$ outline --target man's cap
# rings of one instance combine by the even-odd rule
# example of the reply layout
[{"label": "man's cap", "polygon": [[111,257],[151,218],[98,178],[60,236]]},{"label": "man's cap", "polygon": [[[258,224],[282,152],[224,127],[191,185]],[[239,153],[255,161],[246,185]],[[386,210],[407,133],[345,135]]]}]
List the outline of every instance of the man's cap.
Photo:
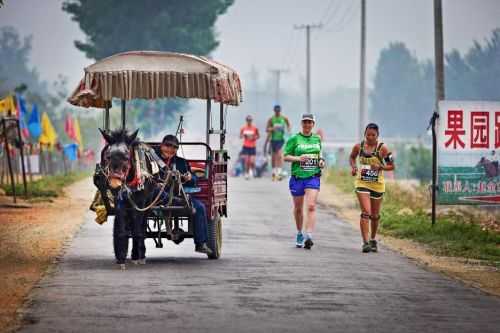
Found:
[{"label": "man's cap", "polygon": [[246,117],[246,121],[252,121],[253,119],[251,115],[247,115]]},{"label": "man's cap", "polygon": [[275,106],[274,104],[273,110],[276,111],[281,111],[281,106],[277,104]]},{"label": "man's cap", "polygon": [[303,114],[302,117],[301,121],[309,120],[315,122],[315,116],[313,114],[307,113],[309,114]]},{"label": "man's cap", "polygon": [[164,145],[169,145],[173,146],[177,148],[179,147],[179,141],[175,135],[168,134],[163,138],[162,143]]}]

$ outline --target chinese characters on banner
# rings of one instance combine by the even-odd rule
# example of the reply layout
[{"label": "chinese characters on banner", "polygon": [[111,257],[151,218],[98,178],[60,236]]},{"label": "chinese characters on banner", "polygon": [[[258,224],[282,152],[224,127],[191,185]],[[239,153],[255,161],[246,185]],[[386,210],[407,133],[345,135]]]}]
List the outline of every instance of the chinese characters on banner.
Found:
[{"label": "chinese characters on banner", "polygon": [[499,166],[500,130],[500,102],[462,101],[442,101],[439,105],[438,135],[437,139],[438,151],[438,204],[500,204],[500,170]]}]

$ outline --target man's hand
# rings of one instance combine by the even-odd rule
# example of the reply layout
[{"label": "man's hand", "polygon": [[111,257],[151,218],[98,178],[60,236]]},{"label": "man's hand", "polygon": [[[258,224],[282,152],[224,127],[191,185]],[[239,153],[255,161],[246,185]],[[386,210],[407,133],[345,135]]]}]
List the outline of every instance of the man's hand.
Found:
[{"label": "man's hand", "polygon": [[307,161],[310,157],[307,155],[301,155],[299,158],[299,162],[303,162]]},{"label": "man's hand", "polygon": [[356,176],[357,174],[357,168],[356,166],[352,166],[351,169],[351,174],[352,176]]},{"label": "man's hand", "polygon": [[191,181],[192,177],[192,176],[190,172],[187,172],[181,176],[183,180],[183,182],[187,182]]}]

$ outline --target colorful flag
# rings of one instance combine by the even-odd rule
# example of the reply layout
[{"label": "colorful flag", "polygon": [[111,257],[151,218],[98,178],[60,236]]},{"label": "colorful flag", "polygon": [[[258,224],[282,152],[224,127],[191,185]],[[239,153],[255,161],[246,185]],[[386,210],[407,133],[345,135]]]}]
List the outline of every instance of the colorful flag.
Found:
[{"label": "colorful flag", "polygon": [[75,131],[74,122],[72,117],[71,114],[67,114],[65,122],[64,130],[70,139],[77,141],[76,134],[75,136]]},{"label": "colorful flag", "polygon": [[78,145],[74,143],[72,143],[63,146],[63,152],[66,157],[69,161],[74,161],[78,159]]},{"label": "colorful flag", "polygon": [[0,114],[3,113],[5,113],[5,115],[8,115],[9,111],[11,112],[11,116],[13,116],[16,109],[15,110],[14,100],[12,95],[10,95],[1,100],[0,98]]},{"label": "colorful flag", "polygon": [[57,134],[46,112],[45,111],[42,115],[41,125],[42,131],[41,135],[39,139],[39,143],[42,144],[47,145],[51,147],[55,146],[55,145],[57,141]]},{"label": "colorful flag", "polygon": [[40,122],[40,118],[36,104],[33,104],[31,113],[30,117],[28,121],[28,126],[29,132],[32,138],[37,141],[42,131]]},{"label": "colorful flag", "polygon": [[83,149],[83,143],[81,135],[81,132],[78,119],[77,117],[74,121],[74,124],[75,140],[78,145],[80,150]]},{"label": "colorful flag", "polygon": [[29,131],[26,122],[27,109],[26,108],[26,103],[23,97],[17,94],[16,95],[16,101],[17,99],[16,107],[17,117],[19,120],[20,127],[22,136],[25,139],[29,138]]}]

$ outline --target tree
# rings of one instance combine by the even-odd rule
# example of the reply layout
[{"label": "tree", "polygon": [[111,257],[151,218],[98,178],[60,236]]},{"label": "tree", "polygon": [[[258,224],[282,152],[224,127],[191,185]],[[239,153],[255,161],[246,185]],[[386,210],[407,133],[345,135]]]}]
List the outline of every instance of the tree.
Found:
[{"label": "tree", "polygon": [[385,136],[396,136],[415,137],[425,132],[426,123],[421,121],[433,112],[432,79],[432,63],[420,63],[416,57],[412,55],[404,43],[397,42],[390,44],[388,48],[382,50],[377,66],[374,82],[374,88],[370,95],[371,106],[370,119],[380,124]]},{"label": "tree", "polygon": [[463,57],[456,49],[446,56],[447,65],[446,72],[447,98],[451,99],[482,100],[500,100],[500,91],[498,87],[500,84],[500,29],[495,29],[492,33],[491,37],[485,40],[484,44],[475,41],[473,46]]},{"label": "tree", "polygon": [[29,59],[31,52],[32,36],[25,37],[22,41],[17,31],[12,26],[0,27],[0,98],[14,91],[18,87],[23,85],[34,94],[43,95],[47,93],[47,87],[45,82],[40,81],[39,76],[36,70],[28,66]]},{"label": "tree", "polygon": [[72,19],[79,23],[80,27],[87,36],[86,42],[75,41],[75,46],[86,54],[89,59],[100,59],[120,52],[134,50],[151,50],[181,52],[190,53],[198,55],[207,55],[219,45],[214,30],[214,25],[218,16],[224,13],[235,0],[195,0],[187,1],[179,0],[161,1],[151,0],[135,1],[113,0],[104,1],[98,0],[66,0],[63,4],[63,10],[72,15]]},{"label": "tree", "polygon": [[432,175],[432,154],[430,150],[426,148],[421,145],[410,148],[410,152],[408,155],[408,160],[410,177],[415,178],[419,180],[423,183],[430,182]]},{"label": "tree", "polygon": [[[86,41],[75,41],[75,46],[89,58],[97,60],[121,52],[135,50],[149,50],[179,52],[205,56],[211,52],[219,45],[214,28],[217,17],[225,12],[235,0],[192,0],[188,1],[178,0],[161,1],[153,0],[132,1],[118,0],[66,0],[63,4],[63,10],[72,15],[72,19],[79,23],[81,29],[87,36]],[[152,103],[138,100],[130,103],[130,107],[137,112],[131,112],[129,125],[141,128],[143,136],[150,137],[165,129],[167,121],[172,121],[174,116],[184,108],[185,103],[179,100],[163,100]],[[147,116],[154,112],[154,122]]]}]

